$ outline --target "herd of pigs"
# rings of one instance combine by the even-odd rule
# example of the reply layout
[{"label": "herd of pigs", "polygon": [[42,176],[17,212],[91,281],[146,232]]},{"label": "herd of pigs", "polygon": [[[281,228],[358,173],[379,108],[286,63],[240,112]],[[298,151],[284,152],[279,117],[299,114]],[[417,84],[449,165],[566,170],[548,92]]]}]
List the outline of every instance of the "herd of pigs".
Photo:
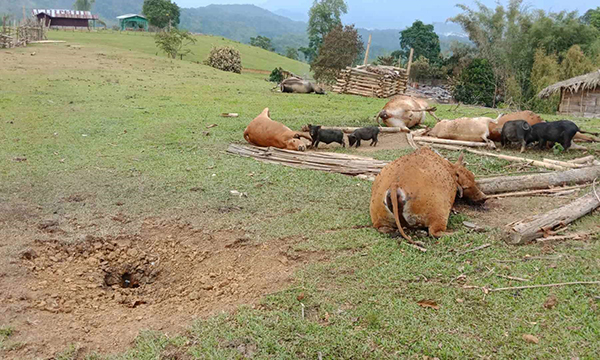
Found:
[{"label": "herd of pigs", "polygon": [[[372,186],[370,213],[373,226],[382,233],[398,233],[413,245],[421,248],[422,244],[414,242],[405,232],[403,228],[427,228],[430,236],[439,237],[445,234],[449,216],[457,196],[472,204],[480,205],[486,201],[486,195],[477,187],[474,174],[463,165],[461,155],[456,163],[451,163],[429,147],[422,147],[416,151],[399,158],[385,166],[376,178]],[[439,121],[432,129],[427,130],[426,135],[446,139],[488,143],[490,147],[495,147],[494,141],[500,141],[503,147],[513,143],[519,144],[523,153],[528,144],[537,143],[541,150],[558,143],[566,150],[570,148],[573,138],[590,141],[595,139],[582,133],[576,124],[567,120],[545,122],[536,114],[530,111],[510,113],[495,119],[487,117],[465,118]],[[244,132],[244,139],[253,145],[299,151],[305,151],[308,147],[318,148],[320,142],[327,144],[335,142],[345,146],[344,134],[341,130],[325,129],[315,125],[309,125],[302,129],[308,131],[310,136],[292,130],[286,126],[271,119],[269,109],[265,108],[262,113],[250,122]],[[399,128],[405,132],[410,132],[409,128],[421,124],[427,113],[433,113],[436,109],[430,106],[426,100],[407,96],[397,96],[389,101],[376,117],[377,123],[381,119],[386,126]],[[361,140],[371,140],[371,146],[377,146],[379,126],[360,128],[347,136],[350,146],[361,146]],[[301,138],[311,140],[309,146]]]}]

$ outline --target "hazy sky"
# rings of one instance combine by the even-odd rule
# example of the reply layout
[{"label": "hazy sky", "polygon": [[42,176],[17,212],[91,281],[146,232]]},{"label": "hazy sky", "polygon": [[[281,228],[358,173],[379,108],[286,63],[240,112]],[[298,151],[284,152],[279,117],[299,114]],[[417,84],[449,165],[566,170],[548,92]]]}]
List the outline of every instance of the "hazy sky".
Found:
[{"label": "hazy sky", "polygon": [[[459,10],[455,7],[455,3],[463,3],[469,5],[474,5],[474,0],[425,0],[417,1],[387,0],[347,0],[349,12],[342,20],[346,23],[354,23],[360,27],[385,29],[386,28],[403,28],[411,24],[414,20],[419,19],[425,22],[443,22],[448,18],[457,14]],[[181,7],[197,7],[212,4],[254,4],[268,9],[272,11],[283,10],[290,17],[300,20],[306,20],[308,11],[314,0],[175,0]],[[600,6],[600,2],[593,0],[526,0],[525,4],[551,11],[572,10],[577,10],[582,14],[590,8]],[[496,0],[483,0],[482,2],[490,7],[495,7]],[[509,0],[502,0],[502,4],[507,4]]]}]

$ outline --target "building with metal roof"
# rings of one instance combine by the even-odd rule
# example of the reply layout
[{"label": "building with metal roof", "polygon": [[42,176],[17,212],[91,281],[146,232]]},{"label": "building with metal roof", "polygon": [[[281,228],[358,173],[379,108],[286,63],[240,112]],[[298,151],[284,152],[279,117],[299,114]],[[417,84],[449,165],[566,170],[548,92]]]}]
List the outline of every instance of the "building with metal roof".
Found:
[{"label": "building with metal roof", "polygon": [[116,17],[119,21],[120,29],[122,31],[128,30],[143,31],[148,31],[148,21],[146,17],[142,15],[138,14],[126,14]]},{"label": "building with metal roof", "polygon": [[89,11],[68,10],[60,9],[33,9],[32,12],[33,16],[40,20],[45,20],[45,25],[53,28],[72,27],[90,28],[89,23],[91,20],[95,26],[95,21],[98,20],[98,16],[93,14]]}]

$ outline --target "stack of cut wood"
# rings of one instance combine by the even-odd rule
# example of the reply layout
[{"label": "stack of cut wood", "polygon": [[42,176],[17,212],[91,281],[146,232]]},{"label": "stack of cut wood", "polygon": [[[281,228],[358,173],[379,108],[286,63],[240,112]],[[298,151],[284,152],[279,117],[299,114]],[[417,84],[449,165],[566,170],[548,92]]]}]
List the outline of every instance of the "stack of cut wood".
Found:
[{"label": "stack of cut wood", "polygon": [[408,79],[406,69],[389,66],[378,66],[369,65],[365,66],[360,66],[353,68],[349,67],[341,71],[336,84],[333,88],[333,91],[340,93],[358,95],[371,97],[386,98],[396,95],[405,93]]},{"label": "stack of cut wood", "polygon": [[7,48],[22,47],[33,41],[45,40],[48,27],[43,24],[43,22],[37,22],[32,20],[28,20],[19,25],[17,25],[14,21],[13,26],[9,26],[8,17],[3,17],[3,25],[0,31],[0,48]]}]

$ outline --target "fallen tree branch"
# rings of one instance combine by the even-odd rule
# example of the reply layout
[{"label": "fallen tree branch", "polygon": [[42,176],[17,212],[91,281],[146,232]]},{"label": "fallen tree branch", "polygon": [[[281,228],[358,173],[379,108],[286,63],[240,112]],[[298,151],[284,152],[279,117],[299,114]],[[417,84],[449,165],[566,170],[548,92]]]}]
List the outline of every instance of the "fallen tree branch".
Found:
[{"label": "fallen tree branch", "polygon": [[491,246],[491,244],[486,244],[479,246],[475,248],[469,249],[460,253],[456,254],[458,255],[462,255],[473,252],[484,249]]},{"label": "fallen tree branch", "polygon": [[544,243],[545,242],[553,241],[572,240],[582,240],[593,234],[594,233],[577,233],[573,234],[556,236],[548,236],[550,237],[536,239],[536,242]]},{"label": "fallen tree branch", "polygon": [[504,275],[496,274],[498,277],[507,279],[512,280],[526,282],[530,281],[527,279],[516,277]]},{"label": "fallen tree branch", "polygon": [[580,282],[575,282],[557,283],[553,284],[533,285],[527,286],[511,287],[497,288],[489,289],[490,292],[507,291],[515,290],[530,289],[536,288],[555,287],[565,286],[572,285],[600,285],[600,281],[582,281]]},{"label": "fallen tree branch", "polygon": [[537,239],[558,226],[564,226],[590,213],[600,206],[600,197],[593,191],[586,195],[575,200],[570,203],[545,213],[517,222],[506,227],[505,234],[505,239],[510,243],[516,245],[523,244]]},{"label": "fallen tree branch", "polygon": [[587,156],[571,160],[567,161],[570,163],[577,164],[582,164],[591,163],[594,161],[595,157],[594,155],[590,155],[588,156]]}]

